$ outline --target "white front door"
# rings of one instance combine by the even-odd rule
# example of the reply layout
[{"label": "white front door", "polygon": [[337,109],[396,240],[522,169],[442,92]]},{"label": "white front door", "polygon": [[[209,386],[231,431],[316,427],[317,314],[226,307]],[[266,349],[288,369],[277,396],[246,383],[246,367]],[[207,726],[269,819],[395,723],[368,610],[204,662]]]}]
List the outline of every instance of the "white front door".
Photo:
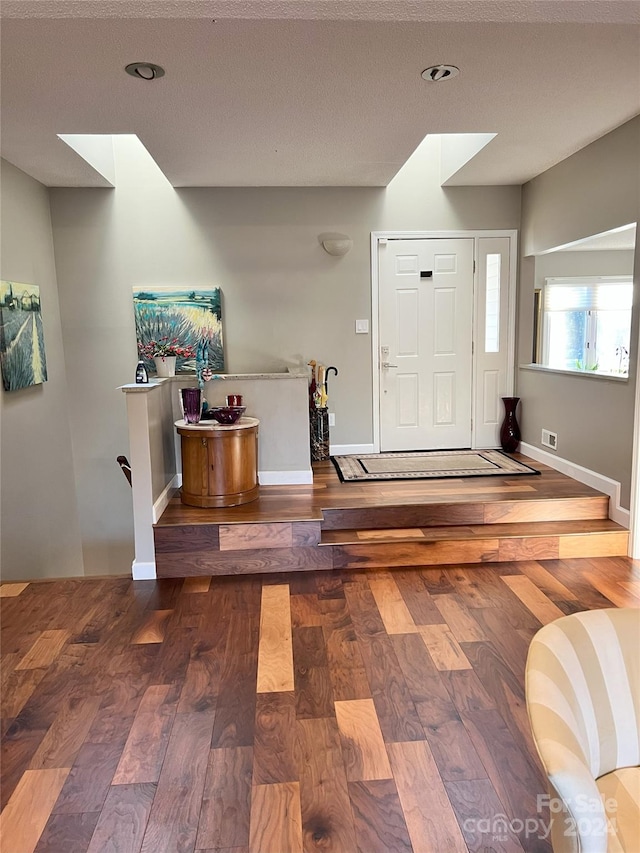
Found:
[{"label": "white front door", "polygon": [[382,451],[471,447],[473,300],[474,238],[438,239],[390,240],[379,243],[380,441]]}]

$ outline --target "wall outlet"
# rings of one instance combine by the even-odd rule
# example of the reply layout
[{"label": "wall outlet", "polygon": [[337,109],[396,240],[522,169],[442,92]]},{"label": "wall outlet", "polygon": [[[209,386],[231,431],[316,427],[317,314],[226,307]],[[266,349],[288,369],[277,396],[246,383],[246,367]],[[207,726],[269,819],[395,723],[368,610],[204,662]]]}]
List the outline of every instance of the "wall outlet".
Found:
[{"label": "wall outlet", "polygon": [[335,426],[335,413],[330,412],[328,416],[328,422],[330,427]]},{"label": "wall outlet", "polygon": [[542,429],[542,434],[541,441],[542,445],[550,448],[557,451],[558,438],[558,434],[545,429]]}]

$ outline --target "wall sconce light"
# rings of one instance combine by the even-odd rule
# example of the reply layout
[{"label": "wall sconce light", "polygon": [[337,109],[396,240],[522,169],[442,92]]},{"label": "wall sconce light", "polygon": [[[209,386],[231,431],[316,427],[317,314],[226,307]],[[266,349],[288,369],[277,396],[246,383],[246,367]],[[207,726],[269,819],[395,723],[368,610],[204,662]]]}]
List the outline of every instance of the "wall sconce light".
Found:
[{"label": "wall sconce light", "polygon": [[347,254],[352,247],[353,243],[352,239],[348,235],[337,233],[327,233],[319,235],[319,241],[326,252],[332,256],[341,257]]}]

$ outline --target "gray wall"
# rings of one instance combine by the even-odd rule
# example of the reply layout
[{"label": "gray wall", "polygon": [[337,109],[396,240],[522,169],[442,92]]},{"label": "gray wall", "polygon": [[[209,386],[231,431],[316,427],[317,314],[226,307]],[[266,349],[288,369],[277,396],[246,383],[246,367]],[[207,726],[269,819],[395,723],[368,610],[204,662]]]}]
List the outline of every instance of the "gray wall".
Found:
[{"label": "gray wall", "polygon": [[[338,445],[372,442],[371,363],[370,336],[353,334],[355,318],[370,318],[370,232],[382,230],[518,229],[521,195],[517,187],[440,188],[438,142],[428,139],[387,188],[173,189],[119,142],[117,190],[57,189],[49,191],[56,263],[54,268],[46,190],[6,163],[2,168],[2,277],[41,284],[50,382],[38,388],[2,395],[2,550],[7,578],[82,573],[106,574],[128,572],[133,554],[130,490],[115,463],[115,456],[128,450],[125,401],[117,386],[133,379],[136,357],[131,291],[134,285],[180,283],[220,284],[224,295],[227,371],[236,372],[281,370],[312,358],[339,366],[340,376],[331,382],[331,409],[337,414],[331,440]],[[522,240],[526,255],[637,219],[637,119],[525,185]],[[518,388],[523,400],[523,439],[537,445],[540,424],[559,431],[563,456],[622,481],[628,493],[635,374],[626,384],[519,371]],[[518,333],[520,361],[530,361],[534,258],[522,257]],[[352,251],[342,259],[332,258],[321,249],[317,235],[327,231],[344,231],[355,241]],[[29,443],[26,459],[14,450]],[[631,363],[635,365],[636,326]]]},{"label": "gray wall", "polygon": [[1,279],[38,285],[40,289],[48,379],[47,383],[11,392],[0,391],[0,472],[1,568],[2,580],[82,575],[83,566],[68,412],[69,396],[66,377],[47,189],[7,162],[1,160]]},{"label": "gray wall", "polygon": [[[52,189],[50,196],[69,386],[83,389],[83,402],[73,399],[70,409],[86,571],[102,573],[128,570],[131,535],[130,504],[113,458],[128,449],[124,398],[113,389],[133,379],[136,357],[132,287],[177,283],[221,285],[227,372],[271,372],[306,363],[310,358],[339,367],[340,375],[332,378],[330,408],[337,415],[331,441],[336,444],[366,444],[372,441],[371,336],[354,334],[355,319],[371,317],[370,232],[380,230],[511,229],[519,227],[520,187],[440,188],[439,140],[427,139],[388,188],[205,188],[173,190],[124,137],[115,139],[117,189]],[[343,258],[330,257],[321,247],[318,236],[328,231],[346,232],[353,240],[353,250]]]},{"label": "gray wall", "polygon": [[[531,362],[533,319],[533,298],[537,261],[533,256],[552,247],[638,221],[640,213],[640,118],[636,118],[534,179],[523,187],[521,244],[523,255],[520,268],[518,326],[518,352],[521,365]],[[558,432],[558,455],[622,483],[621,505],[629,507],[638,331],[640,284],[640,246],[636,244],[634,269],[634,313],[632,325],[629,380],[623,382],[579,374],[571,376],[520,369],[517,374],[517,393],[522,399],[521,423],[524,442],[541,447],[541,428]],[[545,258],[542,265],[553,263]]]}]

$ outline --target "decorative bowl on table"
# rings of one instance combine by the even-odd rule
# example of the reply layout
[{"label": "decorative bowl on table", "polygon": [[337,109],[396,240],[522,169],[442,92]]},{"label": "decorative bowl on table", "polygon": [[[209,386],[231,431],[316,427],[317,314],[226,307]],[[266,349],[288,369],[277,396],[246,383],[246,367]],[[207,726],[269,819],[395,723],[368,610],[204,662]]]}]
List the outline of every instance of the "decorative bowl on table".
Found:
[{"label": "decorative bowl on table", "polygon": [[220,406],[218,407],[211,407],[206,410],[202,417],[208,420],[212,419],[223,425],[230,425],[235,423],[245,412],[247,406]]}]

